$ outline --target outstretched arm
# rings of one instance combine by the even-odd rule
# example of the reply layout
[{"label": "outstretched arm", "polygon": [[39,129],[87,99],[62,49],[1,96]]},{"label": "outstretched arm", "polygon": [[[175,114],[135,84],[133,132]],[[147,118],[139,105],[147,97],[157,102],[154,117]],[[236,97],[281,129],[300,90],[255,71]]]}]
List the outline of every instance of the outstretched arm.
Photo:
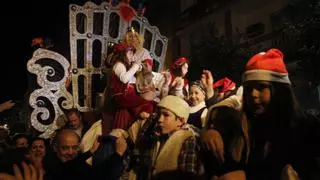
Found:
[{"label": "outstretched arm", "polygon": [[10,109],[15,105],[14,101],[13,103],[12,100],[10,100],[5,102],[1,104],[0,105],[0,112],[4,111],[8,109]]},{"label": "outstretched arm", "polygon": [[205,88],[207,97],[205,98],[208,99],[209,99],[213,97],[214,93],[213,86],[212,86],[214,81],[213,78],[213,77],[210,71],[208,70],[203,70],[203,72],[201,76],[201,82]]}]

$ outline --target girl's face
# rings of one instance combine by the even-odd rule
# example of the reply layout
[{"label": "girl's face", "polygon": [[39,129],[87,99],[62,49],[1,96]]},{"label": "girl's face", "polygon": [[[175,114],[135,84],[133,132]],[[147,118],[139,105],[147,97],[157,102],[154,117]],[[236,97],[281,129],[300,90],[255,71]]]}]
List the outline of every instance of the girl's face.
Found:
[{"label": "girl's face", "polygon": [[31,145],[31,150],[30,154],[31,152],[35,157],[39,157],[43,158],[44,157],[46,152],[45,147],[44,141],[40,140],[35,140]]},{"label": "girl's face", "polygon": [[198,87],[193,85],[193,86],[190,87],[189,98],[190,106],[195,106],[199,104],[205,100],[205,95]]},{"label": "girl's face", "polygon": [[188,72],[188,63],[184,63],[181,67],[182,77],[184,77]]},{"label": "girl's face", "polygon": [[246,93],[246,97],[244,97],[247,104],[248,110],[254,114],[252,115],[258,116],[266,113],[271,99],[271,88],[272,86],[270,82],[264,81],[249,81],[244,84],[244,89]]}]

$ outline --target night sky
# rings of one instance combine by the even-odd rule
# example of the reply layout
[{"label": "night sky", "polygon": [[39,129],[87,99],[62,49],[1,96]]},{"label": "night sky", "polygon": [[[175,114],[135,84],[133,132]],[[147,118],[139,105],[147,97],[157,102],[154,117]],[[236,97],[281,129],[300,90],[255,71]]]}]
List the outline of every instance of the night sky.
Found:
[{"label": "night sky", "polygon": [[31,47],[31,39],[38,36],[42,36],[51,38],[56,48],[54,50],[59,53],[64,55],[63,52],[68,52],[69,41],[68,20],[68,5],[71,3],[75,3],[81,5],[87,1],[81,0],[63,0],[59,1],[49,0],[30,0],[30,1],[19,3],[16,0],[6,4],[6,7],[11,7],[10,13],[1,12],[2,26],[2,50],[1,54],[2,56],[1,60],[2,62],[0,67],[1,87],[0,101],[8,99],[15,99],[13,100],[21,99],[25,93],[28,87],[28,78],[29,73],[26,68],[27,61],[31,58],[33,50]]},{"label": "night sky", "polygon": [[[9,99],[21,99],[27,90],[28,88],[28,77],[30,74],[27,70],[26,66],[27,62],[32,56],[33,49],[31,47],[31,42],[33,38],[38,36],[49,37],[53,42],[55,46],[53,50],[65,56],[69,56],[69,19],[68,15],[69,5],[72,3],[82,5],[89,0],[31,0],[27,1],[10,1],[5,4],[10,13],[1,11],[2,29],[2,45],[0,75],[1,79],[0,98],[0,102]],[[150,4],[156,4],[157,0],[147,1],[149,0],[132,0],[131,4],[134,8],[141,2],[147,2]],[[102,1],[101,0],[99,1],[92,1],[98,4]]]}]

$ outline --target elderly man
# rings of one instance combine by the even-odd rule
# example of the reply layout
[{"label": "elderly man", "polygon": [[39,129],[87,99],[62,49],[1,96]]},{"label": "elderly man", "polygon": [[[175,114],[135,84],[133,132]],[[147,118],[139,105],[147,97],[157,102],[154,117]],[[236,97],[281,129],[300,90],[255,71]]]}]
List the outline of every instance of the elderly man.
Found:
[{"label": "elderly man", "polygon": [[63,180],[66,179],[75,179],[79,180],[84,179],[101,179],[105,176],[112,177],[109,179],[116,179],[120,176],[122,163],[121,158],[124,153],[126,149],[127,145],[123,139],[118,139],[115,145],[116,149],[116,153],[100,165],[104,167],[93,167],[86,163],[86,159],[92,157],[93,153],[98,149],[99,143],[97,139],[93,146],[90,150],[84,153],[80,153],[79,149],[80,142],[80,138],[78,134],[72,130],[68,129],[62,129],[57,135],[54,144],[54,149],[56,153],[56,157],[50,163],[47,169],[47,174],[50,178]]}]

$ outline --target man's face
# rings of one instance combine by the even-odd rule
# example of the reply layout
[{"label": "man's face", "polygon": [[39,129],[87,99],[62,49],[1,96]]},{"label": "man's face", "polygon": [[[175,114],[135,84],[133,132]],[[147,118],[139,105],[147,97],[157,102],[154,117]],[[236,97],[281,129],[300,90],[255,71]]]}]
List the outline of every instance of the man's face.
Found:
[{"label": "man's face", "polygon": [[158,120],[161,131],[161,134],[166,134],[171,133],[179,129],[180,129],[183,124],[180,118],[177,117],[174,113],[167,109],[163,108],[161,108],[160,111],[160,115],[159,120]]},{"label": "man's face", "polygon": [[80,146],[79,137],[73,132],[67,132],[69,133],[64,133],[60,135],[59,139],[59,143],[57,144],[56,151],[58,158],[63,162],[69,161],[74,159],[77,157],[79,150],[79,144]]},{"label": "man's face", "polygon": [[16,148],[27,148],[28,146],[28,140],[24,137],[22,137],[16,140]]},{"label": "man's face", "polygon": [[82,121],[80,117],[75,113],[72,113],[68,114],[68,122],[70,126],[70,128],[74,129],[74,130],[78,129],[82,127]]}]

